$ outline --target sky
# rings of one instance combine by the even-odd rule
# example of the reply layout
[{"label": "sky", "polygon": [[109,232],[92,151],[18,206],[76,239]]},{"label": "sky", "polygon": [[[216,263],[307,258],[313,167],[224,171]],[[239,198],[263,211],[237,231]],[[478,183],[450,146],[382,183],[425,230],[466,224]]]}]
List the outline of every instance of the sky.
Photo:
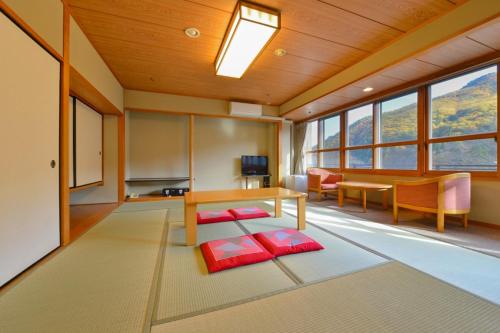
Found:
[{"label": "sky", "polygon": [[496,73],[496,66],[492,66],[476,72],[455,78],[435,84],[431,86],[431,98],[435,98],[441,96],[450,92],[458,90],[464,86],[469,82],[482,76],[491,73]]}]

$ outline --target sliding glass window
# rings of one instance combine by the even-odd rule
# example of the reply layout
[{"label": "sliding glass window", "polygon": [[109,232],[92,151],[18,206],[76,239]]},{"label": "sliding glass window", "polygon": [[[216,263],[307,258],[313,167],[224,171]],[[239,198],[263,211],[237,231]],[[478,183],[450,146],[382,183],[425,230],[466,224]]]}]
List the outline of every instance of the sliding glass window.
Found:
[{"label": "sliding glass window", "polygon": [[346,168],[357,169],[372,169],[373,165],[373,104],[370,104],[346,111],[346,141],[345,166]]},{"label": "sliding glass window", "polygon": [[341,139],[340,114],[332,117],[321,120],[322,127],[322,131],[320,131],[320,136],[322,144],[321,149],[319,153],[320,167],[324,168],[335,169],[340,169],[340,147]]},{"label": "sliding glass window", "polygon": [[429,110],[428,169],[432,171],[474,171],[497,172],[497,113],[498,109],[497,100],[497,66],[495,65],[431,85],[428,89],[429,101]]},{"label": "sliding glass window", "polygon": [[378,104],[376,143],[376,168],[390,170],[417,170],[418,166],[417,146],[418,120],[418,95],[416,91],[412,93],[382,101]]}]

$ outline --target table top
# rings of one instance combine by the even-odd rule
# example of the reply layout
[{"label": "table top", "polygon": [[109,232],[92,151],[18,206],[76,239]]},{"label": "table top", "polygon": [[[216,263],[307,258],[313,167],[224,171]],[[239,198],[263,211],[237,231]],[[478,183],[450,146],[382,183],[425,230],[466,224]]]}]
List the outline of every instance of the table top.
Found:
[{"label": "table top", "polygon": [[284,199],[303,197],[308,196],[304,193],[278,187],[273,187],[271,188],[247,189],[218,190],[216,191],[202,191],[186,192],[184,198],[186,204],[215,203],[220,202],[241,201],[258,200],[279,198]]},{"label": "table top", "polygon": [[374,183],[366,182],[346,181],[343,181],[341,182],[337,182],[336,184],[340,187],[350,188],[369,189],[379,189],[377,190],[384,189],[391,189],[393,185],[387,184]]}]

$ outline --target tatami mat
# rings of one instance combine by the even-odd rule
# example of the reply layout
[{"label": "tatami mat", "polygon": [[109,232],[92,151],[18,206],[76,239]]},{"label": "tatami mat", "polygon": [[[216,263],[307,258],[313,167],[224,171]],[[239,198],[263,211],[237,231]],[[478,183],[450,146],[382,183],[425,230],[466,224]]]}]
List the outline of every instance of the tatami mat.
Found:
[{"label": "tatami mat", "polygon": [[152,333],[231,332],[245,333],[262,332],[285,333],[313,332],[317,333],[338,332],[441,332],[483,332],[498,332],[500,325],[500,308],[420,272],[398,263],[389,263],[371,269],[330,280],[270,297],[190,318],[153,327]]},{"label": "tatami mat", "polygon": [[178,200],[164,200],[156,201],[134,202],[127,202],[123,204],[117,209],[113,212],[119,212],[142,211],[152,210],[171,209],[183,209],[184,202],[182,198]]},{"label": "tatami mat", "polygon": [[[307,221],[333,233],[381,253],[465,290],[498,304],[500,304],[500,258],[490,256],[474,251],[390,226],[366,220],[327,208],[309,205],[306,217]],[[295,207],[291,205],[285,205],[284,210],[291,214],[295,214]]]},{"label": "tatami mat", "polygon": [[[161,283],[157,300],[157,309],[156,318],[160,321],[167,321],[209,310],[213,308],[294,286],[295,284],[277,265],[270,261],[228,270],[212,274],[208,273],[203,257],[198,247],[184,247],[184,229],[182,223],[170,223],[168,240],[161,277]],[[233,222],[198,225],[198,243],[210,240],[239,236],[245,233]]]},{"label": "tatami mat", "polygon": [[[286,266],[296,276],[303,282],[308,282],[315,281],[356,271],[380,264],[387,261],[387,259],[331,235],[308,224],[302,232],[323,245],[324,250],[278,257],[277,260]],[[248,220],[244,220],[239,222],[242,226],[252,233],[274,230],[284,228],[297,228],[296,218],[284,214],[282,218],[265,218]]]},{"label": "tatami mat", "polygon": [[140,332],[148,321],[146,317],[150,293],[166,218],[166,210],[113,213],[47,262],[42,264],[15,286],[0,297],[0,332],[48,332],[52,333],[65,332]]}]

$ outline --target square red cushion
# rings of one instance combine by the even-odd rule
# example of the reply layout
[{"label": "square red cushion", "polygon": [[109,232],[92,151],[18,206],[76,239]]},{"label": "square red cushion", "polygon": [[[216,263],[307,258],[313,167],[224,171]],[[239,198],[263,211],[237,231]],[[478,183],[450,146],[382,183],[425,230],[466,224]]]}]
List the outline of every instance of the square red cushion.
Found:
[{"label": "square red cushion", "polygon": [[270,217],[270,214],[266,211],[262,209],[255,207],[247,207],[245,208],[240,208],[230,209],[229,212],[234,215],[236,219],[240,220],[247,219]]},{"label": "square red cushion", "polygon": [[211,273],[231,268],[269,260],[275,257],[269,252],[250,235],[245,235],[239,237],[229,238],[218,240],[209,241],[201,244],[200,247],[209,272]]},{"label": "square red cushion", "polygon": [[254,234],[255,239],[259,242],[272,254],[276,256],[279,256],[304,252],[314,251],[324,249],[322,245],[300,232],[294,229],[282,229],[264,232]]},{"label": "square red cushion", "polygon": [[197,214],[197,223],[200,224],[214,223],[221,222],[233,221],[236,219],[235,218],[231,213],[226,210],[218,211],[210,210],[206,210],[208,211],[199,211]]}]

